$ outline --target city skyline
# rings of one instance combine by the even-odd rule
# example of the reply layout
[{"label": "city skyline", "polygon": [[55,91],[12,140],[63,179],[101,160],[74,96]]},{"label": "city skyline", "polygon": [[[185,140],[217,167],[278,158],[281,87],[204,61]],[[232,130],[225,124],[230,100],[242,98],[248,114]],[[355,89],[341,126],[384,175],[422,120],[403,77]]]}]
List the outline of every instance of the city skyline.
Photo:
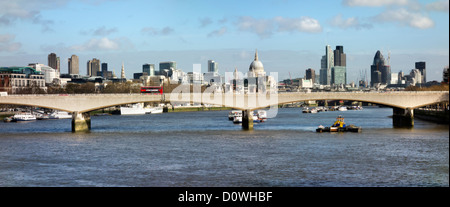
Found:
[{"label": "city skyline", "polygon": [[[416,62],[427,62],[427,81],[442,80],[442,70],[448,63],[449,56],[448,1],[379,0],[375,1],[350,0],[336,1],[247,1],[243,2],[235,1],[214,2],[198,1],[47,1],[22,1],[1,1],[0,5],[3,9],[0,13],[0,66],[24,66],[34,62],[47,63],[47,54],[54,53],[62,60],[66,60],[74,54],[79,57],[80,71],[83,76],[86,69],[83,65],[89,60],[96,58],[109,64],[109,69],[119,75],[123,61],[125,66],[126,77],[133,77],[133,73],[140,72],[145,63],[157,65],[161,62],[176,61],[179,68],[186,72],[192,71],[192,64],[202,64],[202,72],[208,72],[207,60],[214,60],[219,64],[219,73],[232,72],[236,66],[239,71],[246,72],[256,48],[267,72],[279,72],[279,80],[289,78],[289,72],[294,77],[304,77],[306,69],[311,68],[318,72],[321,67],[320,62],[325,45],[344,45],[347,58],[347,83],[356,82],[359,76],[359,71],[365,70],[369,73],[375,52],[379,50],[384,54],[391,54],[391,72],[408,71],[414,68]],[[60,73],[68,73],[68,64],[61,64]]]}]

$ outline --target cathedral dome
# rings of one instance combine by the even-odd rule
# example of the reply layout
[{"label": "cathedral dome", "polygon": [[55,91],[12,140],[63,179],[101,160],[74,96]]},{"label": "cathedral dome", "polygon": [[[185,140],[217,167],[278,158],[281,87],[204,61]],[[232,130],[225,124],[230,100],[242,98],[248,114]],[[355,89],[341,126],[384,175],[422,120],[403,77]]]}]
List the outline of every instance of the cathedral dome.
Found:
[{"label": "cathedral dome", "polygon": [[250,64],[249,71],[250,72],[258,73],[262,73],[264,72],[264,68],[262,62],[258,60],[258,54],[256,50],[255,54],[255,58],[254,61]]}]

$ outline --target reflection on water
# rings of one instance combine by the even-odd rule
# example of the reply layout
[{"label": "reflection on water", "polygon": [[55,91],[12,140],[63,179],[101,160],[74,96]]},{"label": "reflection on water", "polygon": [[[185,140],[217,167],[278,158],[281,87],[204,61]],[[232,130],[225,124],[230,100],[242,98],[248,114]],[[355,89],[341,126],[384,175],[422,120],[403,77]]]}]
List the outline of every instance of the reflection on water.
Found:
[{"label": "reflection on water", "polygon": [[[362,111],[328,112],[313,114],[303,114],[300,109],[280,109],[276,118],[270,119],[264,123],[255,123],[253,131],[243,131],[240,126],[227,120],[228,111],[170,113],[138,116],[92,116],[92,131],[87,133],[71,133],[71,120],[51,120],[22,123],[0,123],[0,186],[449,186],[449,143],[448,126],[416,120],[414,129],[393,129],[392,124],[392,108],[366,108]],[[331,125],[338,115],[343,115],[347,124],[352,124],[363,127],[362,133],[315,133],[315,128],[319,125]]]}]

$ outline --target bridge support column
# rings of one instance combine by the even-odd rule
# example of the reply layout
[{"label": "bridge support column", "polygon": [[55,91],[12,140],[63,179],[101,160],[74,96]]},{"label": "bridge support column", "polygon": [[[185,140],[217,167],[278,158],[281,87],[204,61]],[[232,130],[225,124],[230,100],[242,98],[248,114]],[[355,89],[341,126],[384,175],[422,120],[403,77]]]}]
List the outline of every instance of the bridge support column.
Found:
[{"label": "bridge support column", "polygon": [[169,111],[168,105],[166,103],[163,107],[163,113],[168,113]]},{"label": "bridge support column", "polygon": [[412,109],[406,108],[408,109],[396,108],[394,106],[393,111],[393,126],[396,127],[408,127],[410,128],[414,126],[414,110]]},{"label": "bridge support column", "polygon": [[252,130],[253,128],[253,112],[250,110],[243,110],[242,113],[242,128],[246,130]]},{"label": "bridge support column", "polygon": [[85,132],[90,130],[91,128],[91,121],[90,114],[88,111],[87,113],[73,112],[72,117],[72,132]]}]

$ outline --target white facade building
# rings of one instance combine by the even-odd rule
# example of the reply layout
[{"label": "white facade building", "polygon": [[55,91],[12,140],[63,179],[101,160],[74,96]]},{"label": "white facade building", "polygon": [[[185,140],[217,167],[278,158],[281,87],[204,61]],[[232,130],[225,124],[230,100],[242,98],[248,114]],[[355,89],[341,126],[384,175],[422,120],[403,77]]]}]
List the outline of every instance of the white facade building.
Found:
[{"label": "white facade building", "polygon": [[[27,66],[34,68],[37,71],[42,72],[42,74],[44,74],[45,83],[48,84],[49,84],[53,83],[54,79],[59,79],[60,77],[60,75],[58,71],[46,65],[37,63],[32,63]],[[58,82],[58,80],[55,81]]]}]

